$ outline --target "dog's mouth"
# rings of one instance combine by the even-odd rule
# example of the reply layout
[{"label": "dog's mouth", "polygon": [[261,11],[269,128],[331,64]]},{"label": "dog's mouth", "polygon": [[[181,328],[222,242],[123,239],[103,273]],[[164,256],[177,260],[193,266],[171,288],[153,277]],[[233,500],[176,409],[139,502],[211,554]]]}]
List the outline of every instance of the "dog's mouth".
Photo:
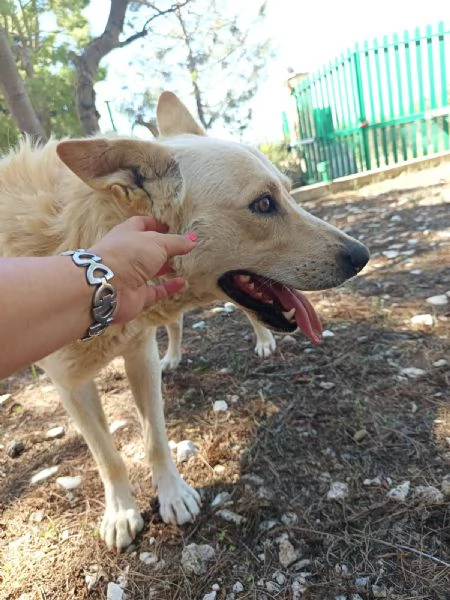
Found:
[{"label": "dog's mouth", "polygon": [[277,281],[261,276],[249,271],[240,270],[227,272],[219,278],[218,285],[231,299],[243,307],[255,313],[264,324],[273,329],[285,332],[293,332],[298,328],[314,343],[321,342],[322,326],[314,308],[304,294]]}]

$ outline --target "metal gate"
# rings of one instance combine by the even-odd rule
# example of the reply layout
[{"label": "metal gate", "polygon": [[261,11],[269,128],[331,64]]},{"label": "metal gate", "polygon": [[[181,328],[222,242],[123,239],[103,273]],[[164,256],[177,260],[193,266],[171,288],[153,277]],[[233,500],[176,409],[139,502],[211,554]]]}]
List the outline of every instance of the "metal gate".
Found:
[{"label": "metal gate", "polygon": [[450,61],[450,31],[441,21],[436,27],[427,26],[424,31],[417,27],[413,34],[405,32],[401,37],[397,34],[358,45],[308,77],[290,79],[290,85],[296,108],[295,139],[290,143],[301,154],[305,167],[304,179],[309,183],[328,180],[363,171],[395,164],[410,159],[450,149],[449,120],[450,115],[448,82]]}]

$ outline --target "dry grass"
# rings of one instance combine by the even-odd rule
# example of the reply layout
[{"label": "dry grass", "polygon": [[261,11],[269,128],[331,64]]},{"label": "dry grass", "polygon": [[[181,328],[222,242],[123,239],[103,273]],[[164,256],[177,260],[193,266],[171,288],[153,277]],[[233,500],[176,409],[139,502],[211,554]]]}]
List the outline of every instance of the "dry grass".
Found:
[{"label": "dry grass", "polygon": [[[253,355],[253,340],[244,317],[240,313],[212,315],[207,309],[186,317],[184,360],[178,372],[164,376],[169,435],[173,440],[192,439],[200,449],[199,454],[181,467],[182,474],[201,491],[205,505],[201,517],[191,525],[180,528],[167,527],[159,519],[147,469],[141,459],[142,448],[138,426],[120,360],[115,361],[98,379],[109,419],[127,419],[127,426],[114,434],[128,464],[147,525],[131,552],[118,556],[106,551],[97,534],[103,506],[101,485],[86,446],[65,415],[47,378],[29,369],[0,384],[0,392],[13,394],[0,411],[1,426],[0,489],[0,599],[7,600],[106,599],[106,583],[126,575],[128,600],[199,600],[218,582],[217,600],[224,599],[238,579],[245,585],[237,599],[293,598],[292,582],[299,573],[279,566],[277,539],[284,534],[311,564],[302,569],[312,573],[301,598],[323,600],[357,593],[365,600],[384,593],[389,599],[450,599],[450,514],[448,502],[424,505],[411,493],[403,504],[388,499],[387,490],[403,481],[439,487],[450,468],[450,409],[448,404],[449,368],[432,366],[438,359],[449,358],[449,305],[434,309],[425,298],[450,291],[450,188],[447,171],[438,169],[345,196],[332,196],[306,207],[364,240],[375,254],[364,276],[337,290],[312,295],[326,327],[336,334],[315,349],[298,334],[296,344],[281,344],[274,356],[262,362]],[[182,547],[191,542],[211,544],[217,554],[205,576],[188,578],[179,564]],[[29,482],[32,473],[57,463],[60,475],[82,475],[83,484],[70,494],[57,486],[53,478],[33,487]],[[210,507],[211,498],[224,489],[232,494],[232,509],[247,519],[240,527],[220,519]],[[343,481],[349,485],[349,496],[339,503],[325,499],[331,481]],[[424,312],[434,313],[436,324],[432,329],[413,329],[409,317]],[[152,550],[166,563],[159,571],[139,561],[139,552]],[[212,412],[213,400],[239,396],[225,415]],[[25,442],[25,453],[14,459],[7,457],[6,446],[15,438]],[[45,431],[54,424],[64,424],[67,434],[59,440],[45,440]],[[414,379],[399,378],[400,367],[424,368],[427,375]],[[278,591],[267,591],[266,581],[272,581],[277,570],[286,576]],[[415,250],[389,259],[378,253],[402,242],[400,251]],[[100,578],[89,593],[85,581],[86,572],[97,569]],[[264,478],[264,493],[244,478],[251,473]],[[193,321],[206,319],[207,329],[200,332],[190,329]],[[294,512],[297,522],[284,526],[280,516]],[[369,577],[367,589],[355,586],[356,577]],[[277,521],[273,530],[261,531],[261,522]],[[376,485],[364,485],[364,479],[380,478]],[[231,374],[219,373],[224,366],[233,369]]]}]

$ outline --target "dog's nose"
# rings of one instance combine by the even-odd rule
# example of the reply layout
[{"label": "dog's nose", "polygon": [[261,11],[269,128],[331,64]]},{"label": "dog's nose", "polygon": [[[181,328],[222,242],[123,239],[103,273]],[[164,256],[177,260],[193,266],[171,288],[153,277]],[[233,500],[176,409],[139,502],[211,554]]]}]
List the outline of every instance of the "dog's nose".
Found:
[{"label": "dog's nose", "polygon": [[367,263],[370,257],[370,254],[368,248],[360,242],[354,241],[347,246],[341,255],[341,263],[348,277],[352,277],[361,271]]}]

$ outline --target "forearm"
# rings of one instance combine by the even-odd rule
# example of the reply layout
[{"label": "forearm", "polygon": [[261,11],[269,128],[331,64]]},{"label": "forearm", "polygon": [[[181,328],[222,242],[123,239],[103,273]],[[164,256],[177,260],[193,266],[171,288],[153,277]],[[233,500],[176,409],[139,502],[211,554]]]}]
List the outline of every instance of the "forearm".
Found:
[{"label": "forearm", "polygon": [[86,283],[85,269],[77,268],[69,257],[56,256],[37,258],[0,258],[0,379],[20,368],[44,357],[61,347],[83,336],[92,321],[91,308],[93,288]]}]

